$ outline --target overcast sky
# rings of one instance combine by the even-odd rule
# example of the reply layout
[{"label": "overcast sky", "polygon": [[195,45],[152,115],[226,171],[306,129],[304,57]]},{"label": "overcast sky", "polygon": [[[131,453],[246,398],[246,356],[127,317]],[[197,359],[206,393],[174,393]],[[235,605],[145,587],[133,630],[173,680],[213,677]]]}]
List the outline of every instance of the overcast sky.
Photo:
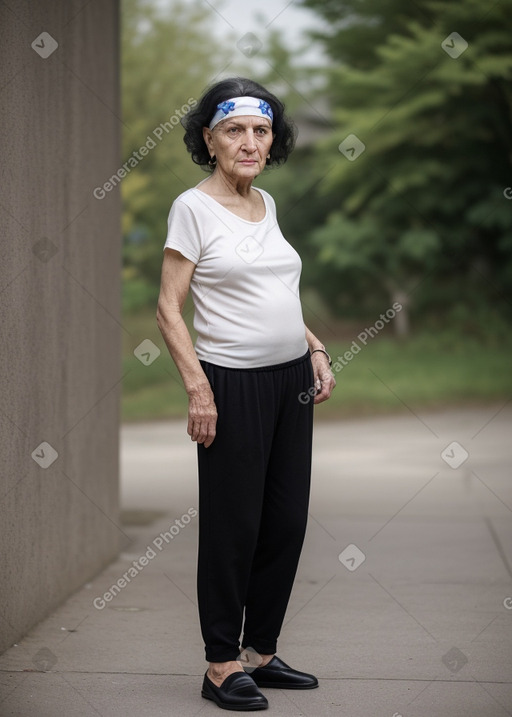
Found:
[{"label": "overcast sky", "polygon": [[[233,30],[242,35],[246,32],[251,31],[258,33],[265,24],[269,29],[276,28],[284,32],[285,36],[290,45],[303,39],[303,33],[315,26],[321,26],[321,22],[317,15],[293,1],[287,0],[246,0],[242,2],[238,0],[201,0],[214,9],[219,29]],[[264,24],[257,21],[257,16],[264,17]]]},{"label": "overcast sky", "polygon": [[[277,29],[283,33],[286,44],[291,48],[298,46],[302,46],[308,42],[305,34],[308,30],[325,27],[323,22],[315,13],[299,5],[296,0],[241,0],[183,0],[187,2],[201,4],[212,14],[214,26],[212,30],[217,36],[234,35],[240,39],[249,32],[253,33],[264,45],[266,30]],[[301,64],[322,64],[322,49],[314,46],[310,46],[306,52],[301,54]],[[172,0],[154,0],[158,4],[164,7],[172,5]]]}]

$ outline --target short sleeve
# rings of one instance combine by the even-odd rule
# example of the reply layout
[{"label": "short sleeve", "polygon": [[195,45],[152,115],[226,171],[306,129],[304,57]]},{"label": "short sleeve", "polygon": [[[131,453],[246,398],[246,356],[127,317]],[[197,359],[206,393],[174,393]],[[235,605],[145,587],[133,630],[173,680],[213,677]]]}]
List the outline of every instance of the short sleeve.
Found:
[{"label": "short sleeve", "polygon": [[173,204],[169,213],[168,220],[168,231],[164,249],[168,248],[177,250],[186,258],[196,264],[198,263],[201,255],[201,239],[196,220],[192,211],[188,205],[183,201],[177,199]]},{"label": "short sleeve", "polygon": [[259,190],[264,197],[267,205],[268,206],[270,207],[270,210],[275,219],[277,219],[277,215],[276,206],[275,202],[272,196],[267,192],[265,190],[259,189]]}]

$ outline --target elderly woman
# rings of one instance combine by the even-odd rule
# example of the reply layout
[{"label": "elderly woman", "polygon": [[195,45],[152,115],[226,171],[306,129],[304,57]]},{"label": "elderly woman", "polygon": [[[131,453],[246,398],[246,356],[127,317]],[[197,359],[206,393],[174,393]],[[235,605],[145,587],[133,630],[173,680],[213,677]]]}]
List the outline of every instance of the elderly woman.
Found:
[{"label": "elderly woman", "polygon": [[[335,384],[325,346],[304,325],[299,297],[300,257],[279,231],[274,201],[268,193],[252,186],[254,179],[268,166],[284,164],[295,142],[294,124],[284,116],[284,105],[261,85],[243,78],[231,78],[213,85],[184,119],[185,142],[194,162],[210,171],[210,176],[176,198],[170,211],[157,316],[158,324],[189,397],[188,434],[197,443],[199,479],[198,609],[208,664],[201,695],[225,709],[252,710],[265,709],[269,704],[259,687],[307,689],[319,686],[315,676],[294,670],[276,656],[276,646],[293,584],[305,534],[310,487],[313,405],[328,399]],[[189,288],[193,296],[197,340],[194,347],[181,313]]]}]

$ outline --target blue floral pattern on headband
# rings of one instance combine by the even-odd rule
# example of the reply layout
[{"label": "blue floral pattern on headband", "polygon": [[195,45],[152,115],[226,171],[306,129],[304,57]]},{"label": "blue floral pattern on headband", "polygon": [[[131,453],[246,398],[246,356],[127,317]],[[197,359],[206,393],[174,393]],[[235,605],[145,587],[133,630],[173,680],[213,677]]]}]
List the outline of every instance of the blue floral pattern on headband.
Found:
[{"label": "blue floral pattern on headband", "polygon": [[217,105],[217,109],[221,110],[226,116],[227,114],[235,109],[235,103],[233,102],[225,101]]},{"label": "blue floral pattern on headband", "polygon": [[229,99],[218,104],[217,109],[209,125],[209,129],[213,129],[218,123],[232,113],[233,116],[246,114],[250,116],[258,116],[267,117],[272,125],[273,119],[273,111],[269,103],[259,98],[248,96],[242,96]]},{"label": "blue floral pattern on headband", "polygon": [[261,99],[259,106],[260,112],[261,110],[262,115],[267,115],[270,119],[272,122],[273,118],[273,113],[271,108],[269,104]]}]

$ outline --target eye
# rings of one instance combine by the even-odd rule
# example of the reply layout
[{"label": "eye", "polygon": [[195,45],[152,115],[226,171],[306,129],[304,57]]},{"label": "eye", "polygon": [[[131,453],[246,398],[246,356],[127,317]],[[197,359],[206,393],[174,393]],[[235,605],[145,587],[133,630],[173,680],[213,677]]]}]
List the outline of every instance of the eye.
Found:
[{"label": "eye", "polygon": [[227,130],[227,132],[230,134],[234,135],[238,133],[239,133],[239,128],[235,127],[232,127]]},{"label": "eye", "polygon": [[268,134],[268,130],[266,128],[262,127],[261,127],[257,129],[257,131],[260,135],[264,135]]}]

